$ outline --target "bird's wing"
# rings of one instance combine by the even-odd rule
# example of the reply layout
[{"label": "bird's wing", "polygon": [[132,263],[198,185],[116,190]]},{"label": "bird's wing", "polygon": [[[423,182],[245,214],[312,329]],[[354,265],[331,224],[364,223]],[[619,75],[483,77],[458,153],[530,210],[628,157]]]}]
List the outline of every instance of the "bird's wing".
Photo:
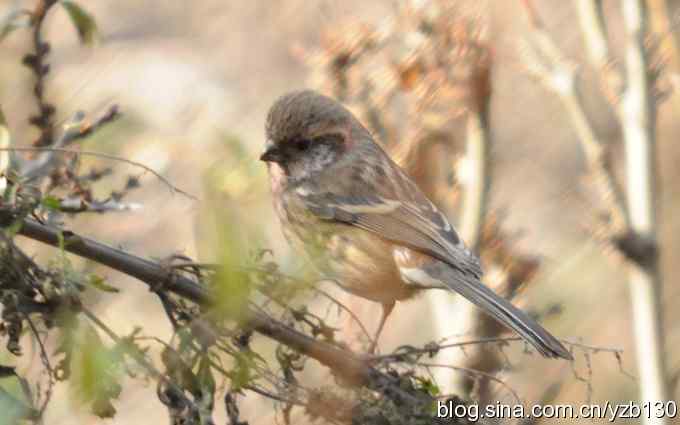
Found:
[{"label": "bird's wing", "polygon": [[[309,211],[320,219],[343,223],[367,230],[408,250],[395,250],[395,260],[404,264],[410,261],[398,258],[406,251],[404,258],[413,257],[408,251],[414,251],[441,261],[426,261],[413,267],[397,264],[403,277],[407,277],[408,283],[448,288],[462,295],[501,322],[512,328],[538,349],[544,356],[571,359],[571,354],[561,343],[523,312],[485,286],[480,280],[482,272],[478,259],[469,252],[456,232],[443,215],[396,165],[390,163],[391,178],[382,180],[382,185],[365,185],[319,184],[299,190],[298,194]],[[348,181],[336,175],[336,181]]]},{"label": "bird's wing", "polygon": [[[363,193],[354,189],[353,193],[345,194],[334,193],[330,191],[307,193],[302,197],[308,210],[321,219],[334,221],[358,227],[374,233],[394,243],[428,255],[446,263],[455,269],[478,278],[483,274],[476,256],[469,252],[454,229],[440,211],[420,193],[421,199],[415,199],[411,196],[408,201],[386,198],[375,194]],[[414,186],[410,189],[418,191]]]}]

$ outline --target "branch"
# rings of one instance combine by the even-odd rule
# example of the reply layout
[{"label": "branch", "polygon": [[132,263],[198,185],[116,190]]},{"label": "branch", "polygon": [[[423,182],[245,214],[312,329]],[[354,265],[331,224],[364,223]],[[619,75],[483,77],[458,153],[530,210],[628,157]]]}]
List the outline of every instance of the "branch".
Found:
[{"label": "branch", "polygon": [[[585,110],[582,96],[577,83],[579,77],[578,66],[565,57],[554,42],[540,19],[532,8],[530,1],[525,1],[526,11],[530,16],[530,22],[532,26],[531,42],[523,52],[525,57],[525,62],[530,73],[549,90],[558,96],[566,109],[584,153],[592,180],[601,198],[605,202],[609,218],[609,228],[606,234],[610,239],[623,235],[628,227],[628,216],[625,206],[623,191],[614,177],[607,147],[595,133],[594,127]],[[595,14],[596,6],[592,0],[580,0],[579,11],[586,9]],[[609,55],[600,45],[603,41],[597,38],[591,42],[599,46],[590,48],[598,51],[598,60],[604,60],[602,55]],[[597,17],[591,16],[587,19],[582,19],[583,22],[599,21]],[[602,29],[591,31],[601,35]],[[584,1],[593,4],[583,5]]]},{"label": "branch", "polygon": [[34,11],[31,15],[33,49],[33,53],[26,54],[23,59],[23,64],[31,69],[35,77],[34,94],[38,108],[38,114],[30,117],[30,123],[35,126],[40,130],[40,136],[34,143],[35,146],[47,146],[52,144],[54,129],[54,124],[53,119],[56,107],[46,102],[44,95],[45,87],[45,79],[50,69],[48,65],[44,61],[50,50],[50,44],[42,41],[42,27],[46,16],[49,11],[57,2],[57,0],[39,0]]},{"label": "branch", "polygon": [[67,197],[69,198],[58,199],[58,204],[57,208],[60,212],[73,214],[86,212],[97,213],[114,212],[129,211],[133,211],[141,209],[143,205],[136,203],[126,203],[120,202],[116,199],[110,198],[102,201],[96,200],[87,200],[76,197]]},{"label": "branch", "polygon": [[[446,343],[441,341],[435,345],[431,343],[422,347],[408,346],[399,347],[392,353],[381,355],[375,355],[370,358],[372,362],[376,363],[390,360],[401,361],[411,356],[419,357],[423,355],[431,355],[438,351],[454,348],[458,348],[462,350],[469,346],[475,346],[491,344],[497,346],[499,351],[505,345],[511,342],[527,343],[520,337],[506,337],[499,336],[495,337],[484,337],[456,342]],[[560,339],[561,342],[574,348],[577,348],[585,352],[599,353],[600,352],[613,354],[616,356],[623,354],[624,350],[620,348],[597,346],[592,345],[565,339]]]},{"label": "branch", "polygon": [[[582,100],[576,84],[577,67],[564,58],[531,6],[530,0],[523,0],[533,28],[534,44],[528,51],[529,57],[528,63],[535,76],[561,99],[569,114],[588,162],[590,170],[602,197],[607,203],[610,214],[610,225],[607,236],[631,267],[629,280],[633,310],[642,401],[668,401],[667,385],[664,381],[665,371],[661,316],[661,279],[659,270],[655,216],[655,137],[656,106],[653,92],[654,78],[650,70],[645,44],[647,20],[645,0],[622,0],[624,22],[626,29],[626,50],[625,54],[626,86],[623,92],[620,73],[611,66],[601,0],[577,0],[580,20],[592,63],[600,71],[606,89],[614,92],[613,104],[618,108],[618,116],[623,132],[626,150],[627,197],[614,178],[604,145],[597,137],[584,109]],[[658,423],[666,423],[665,419],[657,419]]]},{"label": "branch", "polygon": [[[657,231],[655,214],[656,188],[655,176],[656,168],[656,104],[652,91],[653,81],[648,70],[648,56],[644,45],[647,32],[647,12],[644,0],[623,0],[622,4],[626,34],[626,46],[625,57],[627,84],[619,110],[625,145],[628,207],[630,212],[631,231],[646,240],[653,241],[647,262],[641,263],[631,262],[629,281],[631,296],[642,402],[668,401],[669,391],[665,381],[666,371],[663,334],[661,300],[662,281],[658,265],[658,254],[656,249]],[[665,417],[654,420],[648,419],[646,423],[667,424]]]},{"label": "branch", "polygon": [[[257,310],[246,308],[247,325],[259,333],[270,338],[318,361],[331,369],[344,380],[355,385],[363,385],[395,401],[395,404],[406,403],[411,406],[425,406],[433,400],[420,394],[412,394],[399,387],[399,379],[384,373],[368,365],[367,361],[352,352],[312,338],[288,326]],[[211,303],[210,294],[207,289],[186,277],[175,273],[155,262],[141,258],[66,230],[58,230],[29,219],[23,219],[19,234],[55,247],[60,246],[60,236],[62,236],[64,249],[71,253],[91,260],[138,279],[155,289],[160,285],[169,291],[198,304],[207,305]],[[0,207],[0,227],[6,227],[18,219],[10,209]]]},{"label": "branch", "polygon": [[[466,128],[466,145],[465,168],[460,178],[464,186],[461,216],[461,236],[471,250],[479,255],[481,249],[482,232],[487,214],[489,188],[491,183],[489,157],[491,138],[491,132],[489,120],[489,107],[490,95],[486,94],[478,100],[478,107],[468,112]],[[439,301],[433,300],[437,317],[437,323],[440,337],[452,331],[449,316],[452,309],[458,310],[460,320],[455,329],[467,331],[469,335],[483,337],[496,336],[505,331],[493,318],[471,303],[454,299]],[[481,344],[473,348],[474,353],[454,353],[446,357],[452,364],[471,367],[488,374],[496,372],[501,363],[496,352],[487,349]],[[463,375],[459,377],[449,377],[454,382],[453,391],[459,394],[468,394],[471,387],[470,375]],[[481,403],[490,402],[490,384],[492,380],[483,381],[478,393]],[[451,375],[454,369],[446,368],[438,373]]]},{"label": "branch", "polygon": [[483,106],[478,111],[470,111],[467,120],[466,155],[465,159],[468,172],[465,176],[465,186],[461,224],[461,235],[473,252],[478,252],[481,239],[482,230],[487,208],[490,179],[489,154],[490,146],[490,131],[488,111],[488,98]]},{"label": "branch", "polygon": [[599,69],[603,69],[610,61],[610,56],[609,47],[607,39],[602,0],[575,0],[576,5],[586,46],[590,57],[590,61]]},{"label": "branch", "polygon": [[581,28],[583,35],[585,44],[588,51],[590,61],[597,71],[600,78],[601,87],[611,103],[618,103],[623,87],[623,76],[621,71],[611,56],[608,40],[602,0],[575,0]]},{"label": "branch", "polygon": [[113,105],[101,116],[92,123],[85,122],[85,113],[77,112],[63,127],[63,133],[50,148],[44,147],[23,148],[23,150],[40,152],[38,158],[21,166],[21,175],[26,179],[30,180],[47,175],[53,169],[57,158],[56,154],[63,148],[76,141],[87,137],[102,127],[114,121],[121,116],[117,106]]},{"label": "branch", "polygon": [[13,147],[9,148],[0,148],[0,151],[25,151],[29,152],[34,151],[44,152],[42,151],[53,152],[68,153],[70,154],[91,156],[110,160],[117,161],[141,168],[145,171],[150,173],[164,184],[174,193],[179,193],[188,198],[193,200],[197,200],[197,198],[189,193],[175,186],[158,172],[147,166],[139,162],[114,155],[94,151],[80,150],[64,148],[42,147]]}]

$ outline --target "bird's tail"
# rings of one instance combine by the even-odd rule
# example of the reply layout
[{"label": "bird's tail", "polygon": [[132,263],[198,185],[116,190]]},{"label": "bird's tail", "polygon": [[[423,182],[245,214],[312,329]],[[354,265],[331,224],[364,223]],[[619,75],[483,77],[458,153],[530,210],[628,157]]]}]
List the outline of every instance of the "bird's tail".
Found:
[{"label": "bird's tail", "polygon": [[570,360],[574,360],[571,354],[563,344],[525,313],[501,297],[475,278],[461,279],[462,275],[456,278],[446,280],[446,285],[452,290],[460,294],[502,323],[511,328],[539,351],[543,356],[553,358],[557,357]]}]

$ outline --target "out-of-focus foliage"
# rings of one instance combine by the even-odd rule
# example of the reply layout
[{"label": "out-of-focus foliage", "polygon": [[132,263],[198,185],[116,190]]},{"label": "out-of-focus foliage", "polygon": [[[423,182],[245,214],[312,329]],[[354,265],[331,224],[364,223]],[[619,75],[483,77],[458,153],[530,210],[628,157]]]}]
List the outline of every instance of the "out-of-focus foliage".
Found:
[{"label": "out-of-focus foliage", "polygon": [[255,253],[258,246],[262,246],[263,236],[254,222],[242,205],[247,202],[257,184],[257,177],[261,175],[249,159],[241,141],[233,137],[225,137],[222,145],[226,151],[222,154],[228,159],[218,161],[205,172],[204,182],[206,195],[202,209],[204,213],[201,225],[212,241],[211,251],[216,252],[219,266],[214,282],[217,311],[225,318],[240,320],[252,294],[252,285],[246,268]]},{"label": "out-of-focus foliage", "polygon": [[96,41],[97,33],[97,25],[95,20],[90,13],[89,13],[77,2],[70,0],[60,0],[61,4],[68,14],[74,27],[76,28],[80,41],[85,44],[92,44]]},{"label": "out-of-focus foliage", "polygon": [[57,354],[64,354],[64,362],[70,362],[70,365],[61,364],[61,371],[69,370],[72,376],[61,376],[62,379],[67,379],[74,396],[81,402],[88,404],[95,415],[104,418],[114,417],[116,410],[111,402],[118,398],[122,390],[120,382],[123,372],[123,363],[124,347],[108,347],[100,338],[96,330],[72,317],[70,319],[66,319],[69,323],[62,327],[61,338],[57,350]]}]

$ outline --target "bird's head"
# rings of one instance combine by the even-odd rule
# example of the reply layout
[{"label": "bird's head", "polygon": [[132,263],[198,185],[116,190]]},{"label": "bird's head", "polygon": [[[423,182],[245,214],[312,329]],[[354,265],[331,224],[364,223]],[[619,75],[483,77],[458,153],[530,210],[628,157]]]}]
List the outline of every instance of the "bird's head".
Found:
[{"label": "bird's head", "polygon": [[367,132],[364,128],[343,105],[332,99],[312,91],[306,90],[287,94],[278,99],[269,110],[266,122],[266,143],[265,150],[260,159],[270,164],[270,169],[277,165],[289,181],[299,182],[312,177],[316,174],[325,171],[340,160],[351,148],[355,140],[361,139]]}]

